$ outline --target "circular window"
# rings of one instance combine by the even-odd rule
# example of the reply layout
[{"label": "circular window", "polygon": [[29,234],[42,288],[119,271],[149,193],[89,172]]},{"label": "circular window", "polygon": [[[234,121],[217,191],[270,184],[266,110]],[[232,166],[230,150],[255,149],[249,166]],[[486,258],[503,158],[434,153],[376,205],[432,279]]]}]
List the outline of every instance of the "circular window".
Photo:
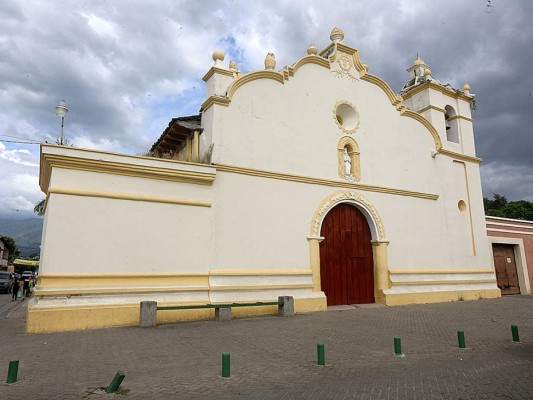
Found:
[{"label": "circular window", "polygon": [[351,133],[355,132],[359,125],[359,114],[356,108],[351,103],[344,101],[336,103],[334,110],[334,119],[339,128],[346,133]]},{"label": "circular window", "polygon": [[458,203],[458,208],[461,212],[465,212],[467,208],[466,203],[462,200],[461,199]]}]

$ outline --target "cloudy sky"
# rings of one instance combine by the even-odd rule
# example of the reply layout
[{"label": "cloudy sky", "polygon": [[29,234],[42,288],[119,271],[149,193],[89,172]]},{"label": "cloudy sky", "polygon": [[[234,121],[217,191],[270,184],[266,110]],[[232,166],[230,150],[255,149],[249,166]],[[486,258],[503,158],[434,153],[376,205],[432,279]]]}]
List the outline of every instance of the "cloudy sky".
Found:
[{"label": "cloudy sky", "polygon": [[320,49],[328,44],[330,30],[337,25],[345,31],[344,43],[360,49],[361,61],[369,65],[372,73],[384,79],[397,93],[407,78],[406,70],[418,53],[431,68],[433,76],[460,89],[467,81],[477,97],[477,112],[473,114],[478,156],[484,159],[481,169],[484,195],[504,194],[511,200],[533,200],[533,0],[431,0],[268,1],[100,0],[38,1],[1,0],[0,10],[0,217],[31,217],[34,204],[44,196],[38,186],[39,145],[19,142],[54,142],[60,134],[60,118],[55,115],[55,106],[64,98],[69,109],[63,134],[77,146],[135,154],[145,152],[159,136],[172,117],[196,114],[205,96],[203,76],[212,65],[213,49],[223,49],[227,58],[236,60],[242,72],[262,69],[266,52],[275,52],[278,67],[292,64],[304,54],[311,41]]}]

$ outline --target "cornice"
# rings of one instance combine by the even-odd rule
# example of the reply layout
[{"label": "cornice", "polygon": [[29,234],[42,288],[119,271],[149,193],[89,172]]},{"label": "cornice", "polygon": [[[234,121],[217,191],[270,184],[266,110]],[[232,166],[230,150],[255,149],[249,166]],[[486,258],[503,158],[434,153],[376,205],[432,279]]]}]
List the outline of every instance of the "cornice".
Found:
[{"label": "cornice", "polygon": [[[432,105],[430,105],[423,108],[424,109],[416,110],[416,112],[421,113],[422,113],[431,109],[438,111],[442,113],[445,113],[446,111],[445,109]],[[415,111],[414,109],[413,111]]]},{"label": "cornice", "polygon": [[451,158],[474,163],[479,164],[483,161],[483,160],[484,159],[473,156],[465,155],[441,148],[438,152],[443,155]]},{"label": "cornice", "polygon": [[440,92],[446,95],[455,99],[460,99],[469,102],[473,100],[474,96],[469,96],[463,93],[452,90],[440,85],[433,82],[427,82],[422,84],[421,84],[403,94],[403,99],[407,99],[418,93],[430,88]]},{"label": "cornice", "polygon": [[230,99],[223,97],[215,95],[214,95],[205,100],[203,104],[202,102],[201,109],[203,111],[205,111],[215,104],[225,106],[229,106],[230,102]]},{"label": "cornice", "polygon": [[246,168],[223,164],[215,164],[217,171],[240,174],[288,181],[334,187],[345,188],[349,189],[383,193],[434,200],[437,200],[439,196],[435,194],[406,190],[395,188],[370,185],[355,183],[344,181],[324,179],[298,175],[255,169]]},{"label": "cornice", "polygon": [[153,179],[204,185],[211,185],[215,178],[216,172],[203,172],[152,166],[146,166],[135,164],[76,157],[57,154],[41,153],[40,168],[40,177],[39,182],[42,192],[47,193],[50,181],[51,173],[53,168],[57,168],[110,174]]},{"label": "cornice", "polygon": [[232,77],[234,76],[235,72],[230,70],[214,66],[210,68],[210,69],[204,76],[202,79],[203,81],[207,82],[215,73],[227,76]]}]

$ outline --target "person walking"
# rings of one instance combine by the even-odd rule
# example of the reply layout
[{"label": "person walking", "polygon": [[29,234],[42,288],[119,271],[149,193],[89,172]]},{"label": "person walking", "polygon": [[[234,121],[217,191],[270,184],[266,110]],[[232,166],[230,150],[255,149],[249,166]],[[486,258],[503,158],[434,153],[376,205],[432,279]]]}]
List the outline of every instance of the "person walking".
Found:
[{"label": "person walking", "polygon": [[14,281],[12,287],[12,301],[16,301],[19,288],[19,280],[17,276],[15,275]]}]

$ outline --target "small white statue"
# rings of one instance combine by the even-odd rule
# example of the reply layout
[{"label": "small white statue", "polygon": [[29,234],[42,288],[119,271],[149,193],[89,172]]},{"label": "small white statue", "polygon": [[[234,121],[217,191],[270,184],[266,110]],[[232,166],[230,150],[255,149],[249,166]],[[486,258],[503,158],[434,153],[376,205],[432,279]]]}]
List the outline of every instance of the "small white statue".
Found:
[{"label": "small white statue", "polygon": [[346,148],[344,148],[344,156],[343,154],[344,160],[344,170],[346,177],[351,176],[351,159]]}]

